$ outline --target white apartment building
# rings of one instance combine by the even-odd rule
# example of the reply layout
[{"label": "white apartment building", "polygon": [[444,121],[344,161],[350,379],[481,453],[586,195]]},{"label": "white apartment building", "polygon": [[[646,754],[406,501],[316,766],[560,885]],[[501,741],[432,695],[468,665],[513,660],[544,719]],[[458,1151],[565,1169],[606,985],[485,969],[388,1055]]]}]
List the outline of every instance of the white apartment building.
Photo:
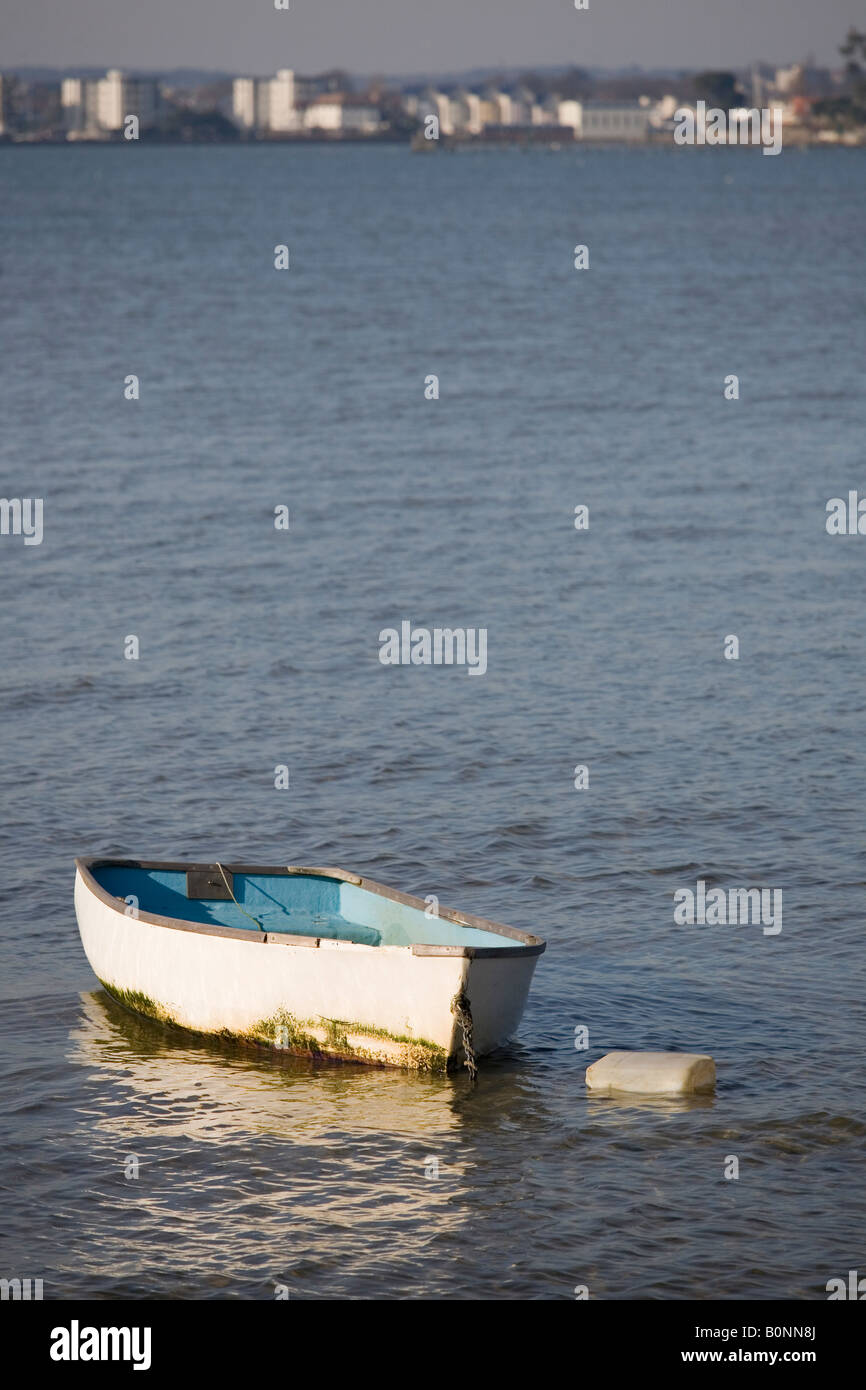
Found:
[{"label": "white apartment building", "polygon": [[260,133],[298,129],[298,113],[295,107],[295,89],[291,70],[282,70],[273,78],[236,78],[233,83],[232,102],[233,120],[243,130]]},{"label": "white apartment building", "polygon": [[557,115],[557,123],[561,126],[570,127],[574,130],[576,139],[581,120],[582,105],[579,101],[570,99],[558,102]]},{"label": "white apartment building", "polygon": [[129,77],[117,69],[108,71],[103,79],[65,78],[61,84],[61,106],[66,132],[97,134],[121,130],[128,115],[138,116],[140,127],[145,128],[153,123],[159,114],[161,102],[160,88],[157,79]]},{"label": "white apartment building", "polygon": [[518,95],[502,91],[489,94],[489,99],[498,110],[498,124],[505,126],[526,125],[531,123],[531,102],[525,99],[523,94]]},{"label": "white apartment building", "polygon": [[107,130],[116,130],[122,128],[124,113],[124,80],[121,70],[110,70],[104,78],[96,81],[96,124],[101,128]]},{"label": "white apartment building", "polygon": [[451,135],[461,128],[461,109],[459,99],[450,97],[446,94],[429,88],[416,102],[415,113],[418,119],[423,122],[431,115],[437,116],[440,135]]},{"label": "white apartment building", "polygon": [[573,127],[576,139],[599,141],[640,141],[646,138],[649,125],[650,109],[637,103],[592,101],[583,102],[570,100],[560,102],[558,110],[559,124]]},{"label": "white apartment building", "polygon": [[[235,124],[244,131],[262,134],[300,131],[305,128],[304,112],[306,107],[321,95],[324,79],[298,76],[292,69],[281,69],[271,78],[242,77],[234,79],[232,95],[232,114]],[[333,102],[340,100],[339,94],[327,94]]]},{"label": "white apartment building", "polygon": [[99,128],[110,130],[121,130],[128,115],[137,115],[141,127],[147,127],[156,119],[160,104],[159,84],[155,79],[130,77],[119,70],[109,70],[104,78],[96,81],[95,120]]},{"label": "white apartment building", "polygon": [[66,78],[61,83],[61,107],[64,125],[67,131],[74,130],[84,130],[86,122],[86,82],[79,78]]},{"label": "white apartment building", "polygon": [[515,124],[513,111],[515,103],[509,93],[501,92],[490,93],[489,100],[494,103],[498,111],[498,120],[494,123],[504,125]]},{"label": "white apartment building", "polygon": [[381,118],[378,108],[348,94],[326,93],[313,98],[304,112],[304,128],[308,130],[323,130],[337,132],[368,135],[376,133],[381,128]]},{"label": "white apartment building", "polygon": [[295,78],[292,70],[283,69],[278,71],[276,76],[269,81],[269,113],[268,128],[274,132],[286,132],[300,129],[302,123],[299,109]]},{"label": "white apartment building", "polygon": [[265,90],[265,84],[256,78],[234,78],[232,92],[232,115],[234,122],[240,129],[249,131],[264,127],[267,120],[269,102],[262,99],[270,94]]},{"label": "white apartment building", "polygon": [[530,117],[532,125],[555,125],[559,123],[558,111],[559,103],[557,97],[549,96],[531,104]]},{"label": "white apartment building", "polygon": [[466,91],[460,91],[451,100],[451,116],[455,129],[463,133],[472,134],[480,133],[483,127],[482,114],[482,101],[478,94]]}]

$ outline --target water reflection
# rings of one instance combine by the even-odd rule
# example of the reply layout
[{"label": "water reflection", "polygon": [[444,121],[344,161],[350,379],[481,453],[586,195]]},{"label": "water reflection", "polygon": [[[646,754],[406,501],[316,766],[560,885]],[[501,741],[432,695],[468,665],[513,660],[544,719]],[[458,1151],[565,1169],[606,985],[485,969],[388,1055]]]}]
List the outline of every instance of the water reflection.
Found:
[{"label": "water reflection", "polygon": [[716,1103],[715,1093],[677,1096],[659,1096],[622,1093],[606,1096],[593,1096],[587,1093],[586,1102],[588,1117],[597,1120],[612,1119],[619,1121],[627,1119],[629,1111],[649,1112],[661,1118],[696,1110],[712,1110]]},{"label": "water reflection", "polygon": [[[97,1288],[100,1296],[273,1298],[277,1283],[289,1288],[292,1296],[420,1296],[426,1287],[422,1270],[432,1246],[464,1244],[472,1217],[470,1148],[463,1139],[463,1110],[470,1093],[464,1080],[243,1051],[234,1044],[197,1039],[131,1014],[100,990],[82,994],[80,1015],[70,1032],[70,1062],[87,1070],[78,1139],[88,1149],[87,1216],[73,1270],[65,1272],[65,1294]],[[140,1158],[140,1177],[124,1181],[123,1162],[130,1153]]]},{"label": "water reflection", "polygon": [[[454,1136],[461,1118],[455,1102],[463,1080],[349,1063],[330,1062],[259,1050],[248,1052],[235,1042],[199,1038],[138,1017],[101,990],[82,994],[80,1024],[69,1033],[73,1047],[70,1060],[106,1071],[113,1080],[131,1088],[138,1103],[134,1111],[101,1114],[99,1125],[124,1137],[176,1134],[208,1142],[219,1142],[234,1133],[257,1133],[306,1142],[334,1131],[362,1130],[428,1139],[432,1143]],[[166,1111],[175,1114],[173,1125],[166,1126]]]}]

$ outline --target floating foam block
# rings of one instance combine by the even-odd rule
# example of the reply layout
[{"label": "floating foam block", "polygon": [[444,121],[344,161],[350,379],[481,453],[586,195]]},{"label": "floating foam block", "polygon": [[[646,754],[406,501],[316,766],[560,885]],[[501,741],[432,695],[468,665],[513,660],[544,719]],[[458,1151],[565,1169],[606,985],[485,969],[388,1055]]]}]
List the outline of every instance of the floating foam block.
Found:
[{"label": "floating foam block", "polygon": [[614,1051],[607,1054],[588,1067],[586,1073],[587,1088],[594,1095],[608,1095],[620,1093],[637,1093],[647,1095],[680,1095],[711,1092],[715,1084],[715,1063],[711,1056],[704,1054],[665,1052]]}]

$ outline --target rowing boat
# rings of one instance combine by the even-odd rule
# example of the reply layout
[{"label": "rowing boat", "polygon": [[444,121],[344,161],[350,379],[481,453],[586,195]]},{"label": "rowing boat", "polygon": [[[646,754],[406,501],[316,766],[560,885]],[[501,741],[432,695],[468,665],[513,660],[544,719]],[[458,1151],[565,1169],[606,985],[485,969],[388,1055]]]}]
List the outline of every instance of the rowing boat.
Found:
[{"label": "rowing boat", "polygon": [[138,1013],[202,1034],[225,1036],[283,1051],[437,1071],[450,1071],[492,1052],[511,1036],[520,1022],[537,960],[546,947],[542,938],[478,917],[448,909],[337,868],[124,860],[91,857],[76,859],[75,906],[83,947],[98,980],[109,993]]}]

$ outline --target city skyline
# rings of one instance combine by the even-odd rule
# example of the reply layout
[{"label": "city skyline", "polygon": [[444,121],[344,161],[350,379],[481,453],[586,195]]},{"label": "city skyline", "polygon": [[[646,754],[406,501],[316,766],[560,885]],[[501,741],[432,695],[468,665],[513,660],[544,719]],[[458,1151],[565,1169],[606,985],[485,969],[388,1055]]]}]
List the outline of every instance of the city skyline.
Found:
[{"label": "city skyline", "polygon": [[589,0],[589,10],[576,11],[573,0],[542,0],[540,7],[516,0],[474,0],[469,9],[459,0],[438,0],[432,9],[424,0],[332,0],[314,7],[312,0],[289,0],[290,9],[276,11],[272,0],[259,0],[254,11],[226,0],[188,0],[180,10],[169,0],[151,0],[146,8],[127,0],[75,0],[59,8],[50,0],[13,0],[3,22],[0,67],[122,68],[140,71],[185,68],[253,73],[272,70],[276,45],[282,55],[279,63],[305,72],[341,68],[366,74],[409,76],[431,72],[457,73],[479,67],[511,69],[564,64],[604,68],[740,68],[759,61],[786,63],[811,58],[821,66],[841,64],[838,47],[849,27],[862,25],[862,6],[855,0],[829,0],[819,9],[805,0],[731,0],[723,7],[696,11],[689,0],[673,0],[648,6],[641,0],[620,0],[615,6]]}]

